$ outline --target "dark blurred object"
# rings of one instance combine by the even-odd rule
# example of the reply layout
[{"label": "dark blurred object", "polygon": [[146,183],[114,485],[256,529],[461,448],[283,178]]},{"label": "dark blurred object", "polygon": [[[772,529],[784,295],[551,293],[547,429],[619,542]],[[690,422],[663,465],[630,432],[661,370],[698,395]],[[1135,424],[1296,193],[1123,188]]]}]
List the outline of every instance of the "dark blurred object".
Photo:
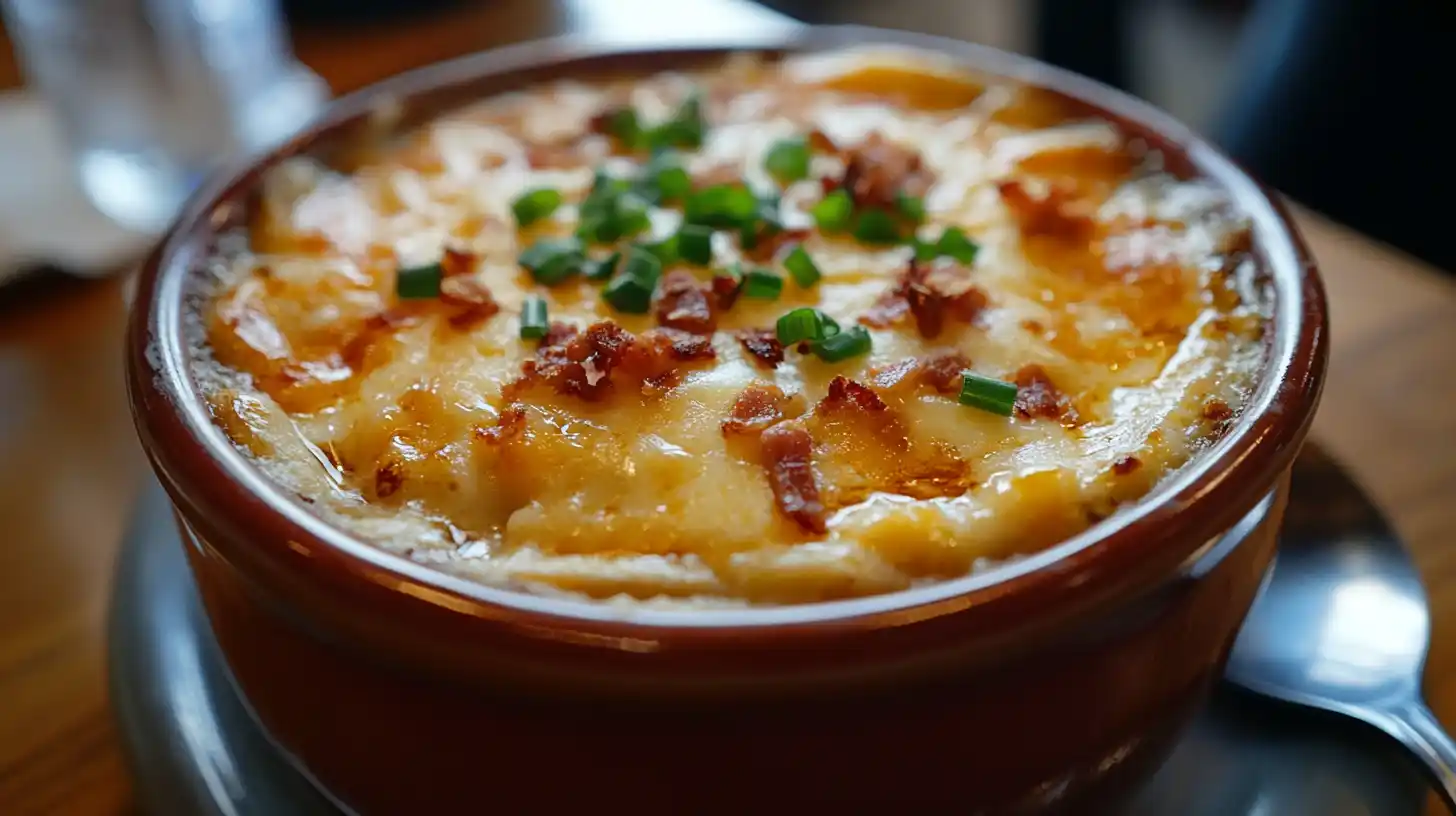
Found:
[{"label": "dark blurred object", "polygon": [[[1456,76],[1456,50],[1450,43],[1453,21],[1450,3],[1425,0],[1255,0],[1235,56],[1230,98],[1209,134],[1254,175],[1307,206],[1446,269],[1456,271],[1456,243],[1448,235],[1451,210],[1446,194],[1456,183],[1456,151],[1451,150],[1443,93]],[[1043,59],[1128,89],[1128,15],[1139,13],[1138,4],[1124,0],[1041,0],[1036,26],[1037,51]]]},{"label": "dark blurred object", "polygon": [[290,22],[303,25],[363,23],[411,16],[469,2],[487,2],[491,0],[283,0],[282,5]]}]

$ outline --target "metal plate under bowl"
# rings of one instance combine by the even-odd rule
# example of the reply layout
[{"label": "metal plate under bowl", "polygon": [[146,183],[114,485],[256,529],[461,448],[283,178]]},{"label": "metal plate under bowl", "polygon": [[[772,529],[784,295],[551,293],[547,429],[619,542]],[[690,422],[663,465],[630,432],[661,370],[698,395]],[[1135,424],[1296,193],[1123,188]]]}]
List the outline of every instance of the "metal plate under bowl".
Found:
[{"label": "metal plate under bowl", "polygon": [[[234,690],[201,609],[164,494],[154,482],[147,487],[130,527],[119,561],[110,620],[110,674],[112,699],[145,813],[164,815],[291,816],[340,812],[283,759],[251,717]],[[1426,795],[1422,779],[1378,736],[1359,725],[1254,698],[1230,689],[1222,689],[1162,770],[1124,816],[1416,816]]]}]

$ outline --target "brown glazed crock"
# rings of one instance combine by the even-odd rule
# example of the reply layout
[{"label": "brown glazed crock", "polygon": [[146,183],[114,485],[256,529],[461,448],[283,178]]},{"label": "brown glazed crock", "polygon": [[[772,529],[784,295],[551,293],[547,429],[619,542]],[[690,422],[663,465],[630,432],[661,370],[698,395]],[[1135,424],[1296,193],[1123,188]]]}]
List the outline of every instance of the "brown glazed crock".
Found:
[{"label": "brown glazed crock", "polygon": [[[176,510],[209,617],[239,689],[276,743],[338,801],[360,814],[559,813],[628,809],[640,814],[732,812],[1099,812],[1158,765],[1216,677],[1274,550],[1291,465],[1316,406],[1327,355],[1325,299],[1312,261],[1281,206],[1204,142],[1146,105],[1085,79],[1004,53],[941,39],[855,28],[810,28],[751,41],[631,50],[566,39],[513,47],[413,72],[340,101],[305,134],[199,193],[144,267],[127,348],[130,400],[142,441]],[[952,55],[977,69],[1048,87],[1121,124],[1162,154],[1171,171],[1205,176],[1228,190],[1253,221],[1253,253],[1277,295],[1265,379],[1235,426],[1216,446],[1136,506],[1043,553],[996,571],[886,596],[797,607],[705,612],[621,611],[479,587],[383,552],[326,525],[250,465],[214,427],[186,366],[188,284],[221,233],[241,223],[262,171],[292,154],[321,153],[378,130],[406,125],[465,101],[546,78],[686,67],[739,51],[800,51],[870,41],[894,42]]]}]

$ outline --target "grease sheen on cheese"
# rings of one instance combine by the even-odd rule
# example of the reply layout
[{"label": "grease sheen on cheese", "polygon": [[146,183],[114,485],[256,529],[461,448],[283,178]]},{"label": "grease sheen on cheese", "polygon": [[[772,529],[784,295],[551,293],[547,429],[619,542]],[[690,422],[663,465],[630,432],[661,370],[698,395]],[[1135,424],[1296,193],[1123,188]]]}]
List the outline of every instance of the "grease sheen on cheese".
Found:
[{"label": "grease sheen on cheese", "polygon": [[[724,605],[797,603],[879,593],[957,576],[1048,547],[1135,501],[1225,430],[1263,368],[1267,299],[1246,249],[1247,223],[1214,185],[1161,173],[1157,156],[1055,94],[969,74],[916,55],[865,51],[772,60],[736,59],[700,73],[538,85],[446,114],[410,133],[358,149],[334,167],[297,157],[271,170],[242,243],[217,258],[201,310],[197,369],[218,425],[263,468],[328,520],[387,550],[462,577],[525,591],[656,604]],[[548,289],[518,266],[519,252],[539,237],[571,234],[598,167],[626,176],[647,159],[590,130],[594,115],[629,104],[647,124],[665,119],[691,92],[701,93],[708,126],[703,147],[682,155],[698,183],[742,179],[762,193],[779,189],[762,167],[773,143],[819,130],[839,151],[815,150],[809,178],[781,189],[780,214],[787,229],[812,228],[808,213],[859,146],[878,140],[918,154],[928,181],[922,237],[958,226],[981,247],[972,265],[936,260],[930,274],[985,295],[978,313],[923,337],[913,314],[871,330],[871,353],[833,364],[791,348],[775,368],[747,354],[735,331],[768,328],[791,307],[815,306],[849,328],[902,279],[913,250],[811,231],[802,242],[824,277],[806,289],[788,279],[778,301],[742,298],[718,313],[712,360],[687,361],[659,383],[622,382],[597,401],[521,379],[538,343],[519,339],[521,304],[531,294],[546,298],[552,320],[582,328],[609,319],[638,337],[655,326],[654,315],[620,315],[601,298],[602,284],[577,278]],[[758,433],[725,433],[721,425],[747,387],[778,387],[787,421],[812,437],[812,475],[825,510],[823,534],[793,520],[775,500]],[[954,353],[979,375],[1009,381],[1038,366],[1057,409],[1005,417],[958,404],[955,393],[891,380],[896,365]],[[486,288],[500,311],[483,317],[434,300],[398,302],[394,288],[397,268],[437,260],[448,249],[466,262],[460,276]],[[510,204],[523,190],[560,189],[567,203],[539,222],[518,230]],[[836,375],[871,388],[885,406],[872,414],[821,406]],[[713,235],[714,268],[742,259],[736,234]],[[651,210],[654,238],[674,232],[682,210],[668,205]]]}]

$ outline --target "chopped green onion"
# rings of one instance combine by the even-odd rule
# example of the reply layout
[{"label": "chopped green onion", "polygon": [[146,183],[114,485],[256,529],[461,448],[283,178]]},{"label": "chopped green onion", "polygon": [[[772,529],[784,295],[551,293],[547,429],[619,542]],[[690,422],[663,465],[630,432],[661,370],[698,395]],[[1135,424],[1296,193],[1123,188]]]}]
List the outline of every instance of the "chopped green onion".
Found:
[{"label": "chopped green onion", "polygon": [[523,304],[519,333],[521,339],[540,339],[545,336],[549,328],[548,313],[546,301],[540,297],[533,296],[527,297]]},{"label": "chopped green onion", "polygon": [[443,275],[443,268],[439,262],[399,268],[397,272],[396,289],[397,296],[402,299],[423,299],[439,297],[440,286]]},{"label": "chopped green onion", "polygon": [[826,232],[840,232],[848,227],[853,214],[853,201],[847,192],[843,190],[836,190],[814,205],[810,212],[820,229]]},{"label": "chopped green onion", "polygon": [[650,291],[662,274],[664,264],[660,257],[649,248],[644,246],[635,246],[628,253],[622,269],[621,277],[629,277],[645,284]]},{"label": "chopped green onion", "polygon": [[872,346],[872,340],[869,333],[864,327],[856,325],[840,333],[832,334],[813,344],[813,352],[822,360],[829,362],[836,362],[868,353]]},{"label": "chopped green onion", "polygon": [[901,240],[900,230],[892,216],[882,210],[876,209],[869,209],[858,214],[854,232],[855,238],[861,242],[875,244],[889,244],[896,243]]},{"label": "chopped green onion", "polygon": [[710,187],[691,196],[686,200],[684,211],[684,222],[718,228],[736,228],[752,223],[759,213],[761,203],[749,188],[741,184],[723,184]]},{"label": "chopped green onion", "polygon": [[796,246],[784,260],[784,265],[797,284],[802,288],[808,288],[818,281],[822,276],[820,271],[812,259],[802,246]]},{"label": "chopped green onion", "polygon": [[552,214],[562,204],[562,196],[559,191],[551,188],[538,188],[526,192],[516,198],[512,205],[512,209],[519,227],[525,227]]},{"label": "chopped green onion", "polygon": [[712,261],[712,229],[704,226],[691,224],[683,224],[676,235],[677,251],[681,259],[691,264],[699,266],[706,266]]},{"label": "chopped green onion", "polygon": [[552,238],[541,238],[520,254],[519,261],[520,265],[528,270],[536,281],[547,286],[559,284],[581,271],[585,263],[585,255],[581,244],[574,239]]},{"label": "chopped green onion", "polygon": [[644,314],[649,311],[653,292],[653,285],[625,272],[609,283],[603,291],[603,298],[619,312],[635,314]]},{"label": "chopped green onion", "polygon": [[772,300],[777,299],[782,291],[784,282],[782,277],[768,270],[762,269],[753,269],[743,273],[741,295],[750,298]]},{"label": "chopped green onion", "polygon": [[922,263],[926,263],[934,260],[939,254],[939,250],[935,242],[925,241],[917,238],[912,241],[915,260]]},{"label": "chopped green onion", "polygon": [[607,130],[625,145],[635,148],[642,140],[643,133],[637,113],[633,108],[625,107],[613,112],[607,123]]},{"label": "chopped green onion", "polygon": [[651,201],[659,203],[683,199],[691,192],[692,183],[690,175],[673,153],[665,152],[654,156],[643,169],[643,173],[636,186]]},{"label": "chopped green onion", "polygon": [[701,147],[706,129],[706,123],[703,116],[700,96],[694,93],[686,99],[669,120],[648,131],[645,135],[646,146],[654,150],[672,147],[695,149]]},{"label": "chopped green onion", "polygon": [[599,260],[587,260],[582,269],[583,276],[589,280],[597,281],[609,279],[612,275],[621,257],[621,252],[615,252]]},{"label": "chopped green onion", "polygon": [[592,191],[580,205],[578,214],[579,224],[576,233],[581,240],[588,243],[610,244],[624,237],[630,237],[644,231],[650,227],[649,204],[640,196],[627,190],[625,183],[599,173]]},{"label": "chopped green onion", "polygon": [[985,377],[967,371],[962,374],[963,380],[959,400],[961,404],[1004,416],[1011,416],[1017,395],[1017,388],[1015,384]]},{"label": "chopped green onion", "polygon": [[818,309],[810,307],[800,307],[791,310],[780,317],[776,323],[776,334],[780,343],[786,346],[805,341],[816,342],[838,335],[840,331],[837,322]]},{"label": "chopped green onion", "polygon": [[781,184],[788,184],[808,177],[810,166],[810,153],[807,141],[803,138],[776,141],[766,153],[764,160],[764,168],[768,174]]},{"label": "chopped green onion", "polygon": [[904,217],[914,223],[921,223],[927,217],[923,199],[898,193],[896,197],[896,208]]},{"label": "chopped green onion", "polygon": [[939,255],[952,257],[960,263],[969,265],[973,263],[979,251],[979,247],[974,241],[970,240],[961,229],[953,227],[948,227],[942,233],[937,243],[936,248]]},{"label": "chopped green onion", "polygon": [[635,247],[649,253],[657,259],[663,268],[677,263],[680,259],[678,234],[674,234],[652,243],[639,243]]}]

